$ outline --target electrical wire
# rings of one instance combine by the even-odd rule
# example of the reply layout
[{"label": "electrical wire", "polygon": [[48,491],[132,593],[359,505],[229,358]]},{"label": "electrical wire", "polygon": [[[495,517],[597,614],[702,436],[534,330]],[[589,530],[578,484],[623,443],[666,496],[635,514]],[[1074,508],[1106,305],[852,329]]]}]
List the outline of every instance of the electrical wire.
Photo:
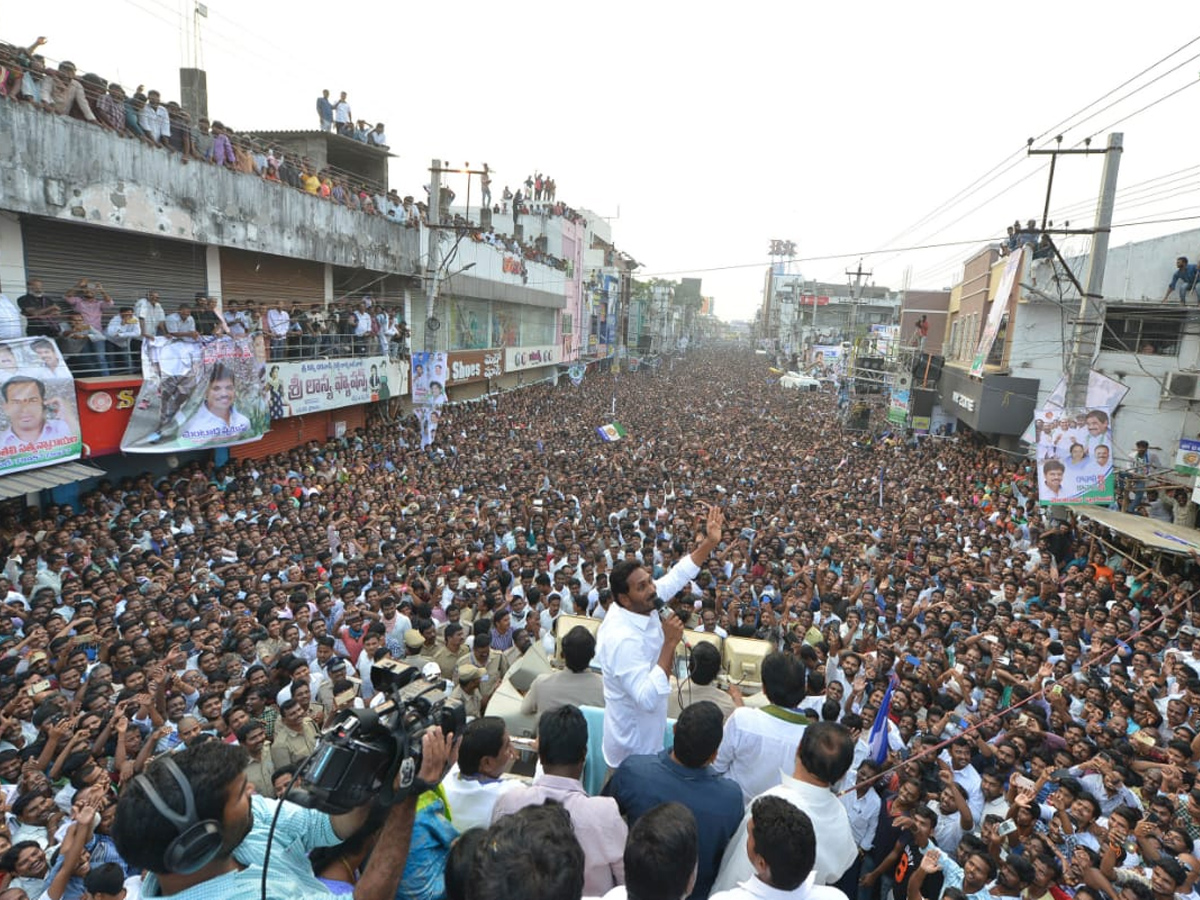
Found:
[{"label": "electrical wire", "polygon": [[[881,249],[885,249],[891,244],[940,215],[943,210],[967,199],[973,194],[1013,168],[1009,166],[994,176],[993,173],[1005,166],[1016,157],[1024,158],[1029,144],[1019,148],[1007,156],[981,176],[913,224],[909,226],[885,243]],[[1096,105],[1102,102],[1200,40],[1200,36],[1196,36],[1080,109],[1046,129],[1030,140],[1030,144],[1042,140]],[[1154,82],[1150,82],[1137,90],[1143,89]],[[1075,128],[1078,123],[1069,127]]]}]

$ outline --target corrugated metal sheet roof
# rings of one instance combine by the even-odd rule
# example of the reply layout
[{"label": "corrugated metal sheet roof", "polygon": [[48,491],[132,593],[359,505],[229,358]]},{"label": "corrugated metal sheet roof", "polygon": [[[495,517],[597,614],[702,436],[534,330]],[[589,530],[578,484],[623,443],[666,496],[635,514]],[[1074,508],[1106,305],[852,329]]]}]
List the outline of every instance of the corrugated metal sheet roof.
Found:
[{"label": "corrugated metal sheet roof", "polygon": [[71,462],[0,477],[0,499],[9,499],[51,488],[95,477],[101,477],[106,475],[105,471],[82,463]]}]

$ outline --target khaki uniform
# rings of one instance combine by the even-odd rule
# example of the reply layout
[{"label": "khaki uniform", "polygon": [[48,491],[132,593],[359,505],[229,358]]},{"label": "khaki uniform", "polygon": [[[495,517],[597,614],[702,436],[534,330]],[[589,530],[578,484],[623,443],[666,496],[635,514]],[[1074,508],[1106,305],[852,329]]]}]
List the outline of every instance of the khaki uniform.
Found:
[{"label": "khaki uniform", "polygon": [[272,780],[276,767],[272,754],[272,743],[264,742],[261,759],[257,761],[251,758],[244,771],[250,784],[254,786],[258,794],[269,799],[275,799],[275,792]]},{"label": "khaki uniform", "polygon": [[598,673],[587,671],[580,673],[563,671],[539,675],[534,681],[522,701],[522,714],[529,715],[545,713],[566,705],[604,707],[603,677]]},{"label": "khaki uniform", "polygon": [[720,708],[724,718],[728,719],[736,708],[736,704],[727,692],[721,690],[714,685],[694,685],[689,678],[680,685],[672,684],[672,689],[668,699],[668,718],[677,719],[683,708],[702,701],[711,701]]}]

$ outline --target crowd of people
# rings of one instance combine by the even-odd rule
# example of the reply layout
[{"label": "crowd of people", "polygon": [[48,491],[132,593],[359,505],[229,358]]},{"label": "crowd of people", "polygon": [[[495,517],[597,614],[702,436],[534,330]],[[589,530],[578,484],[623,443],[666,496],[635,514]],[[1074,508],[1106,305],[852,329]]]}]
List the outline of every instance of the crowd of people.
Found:
[{"label": "crowd of people", "polygon": [[[51,113],[91,123],[121,138],[133,139],[168,152],[183,163],[200,162],[282,184],[351,209],[415,225],[421,217],[410,196],[407,208],[400,197],[352,172],[316,163],[313,159],[281,148],[251,134],[241,133],[206,115],[196,115],[176,101],[163,102],[159,91],[139,85],[131,94],[119,83],[90,72],[80,75],[74,63],[65,60],[52,67],[39,51],[48,41],[42,36],[27,48],[0,43],[0,98],[27,103]],[[343,135],[386,150],[387,140],[382,122],[369,127],[365,121],[351,121],[345,91],[338,102],[330,105],[330,122]],[[327,90],[317,105],[329,104]],[[329,130],[322,112],[322,130]]]},{"label": "crowd of people", "polygon": [[410,332],[399,304],[365,295],[345,298],[330,304],[228,299],[223,302],[202,292],[171,304],[169,312],[158,291],[152,289],[136,299],[114,300],[99,280],[83,276],[61,294],[46,291],[42,278],[30,278],[26,292],[14,301],[0,293],[0,338],[45,337],[55,341],[72,372],[78,376],[140,374],[142,341],[157,336],[197,340],[225,336],[262,336],[270,362],[353,356],[378,355],[394,359],[408,358]]},{"label": "crowd of people", "polygon": [[[49,504],[0,516],[0,800],[0,873],[29,898],[152,896],[257,898],[275,805],[335,715],[378,702],[371,665],[415,664],[471,715],[456,740],[428,731],[414,794],[390,807],[331,815],[283,803],[266,882],[267,895],[560,900],[605,896],[910,900],[1176,900],[1194,896],[1200,828],[1200,668],[1195,564],[1186,556],[1147,560],[1116,536],[1036,507],[1032,465],[967,436],[917,441],[842,432],[831,394],[783,392],[750,352],[702,352],[658,373],[587,375],[579,386],[543,384],[444,408],[435,443],[422,451],[417,421],[372,421],[357,433],[262,459],[189,463],[165,476],[102,482],[74,508]],[[582,626],[560,636],[567,669],[538,677],[522,702],[537,719],[538,772],[530,783],[505,776],[518,752],[505,719],[488,710],[507,672],[536,644],[555,650],[555,621],[565,613],[602,619],[597,638]],[[692,640],[684,671],[673,664],[684,628],[768,642],[757,694],[739,671],[724,676],[708,642]],[[595,433],[614,408],[626,436],[601,444]],[[675,613],[659,618],[655,595]]]}]

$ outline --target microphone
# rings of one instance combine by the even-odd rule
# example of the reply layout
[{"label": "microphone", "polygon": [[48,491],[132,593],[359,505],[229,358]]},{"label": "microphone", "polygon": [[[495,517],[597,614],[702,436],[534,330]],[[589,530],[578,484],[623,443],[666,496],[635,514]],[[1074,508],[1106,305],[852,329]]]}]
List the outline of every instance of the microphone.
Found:
[{"label": "microphone", "polygon": [[666,620],[669,616],[674,615],[674,611],[669,607],[666,604],[659,596],[655,595],[653,599],[653,607],[658,613],[661,619]]}]

